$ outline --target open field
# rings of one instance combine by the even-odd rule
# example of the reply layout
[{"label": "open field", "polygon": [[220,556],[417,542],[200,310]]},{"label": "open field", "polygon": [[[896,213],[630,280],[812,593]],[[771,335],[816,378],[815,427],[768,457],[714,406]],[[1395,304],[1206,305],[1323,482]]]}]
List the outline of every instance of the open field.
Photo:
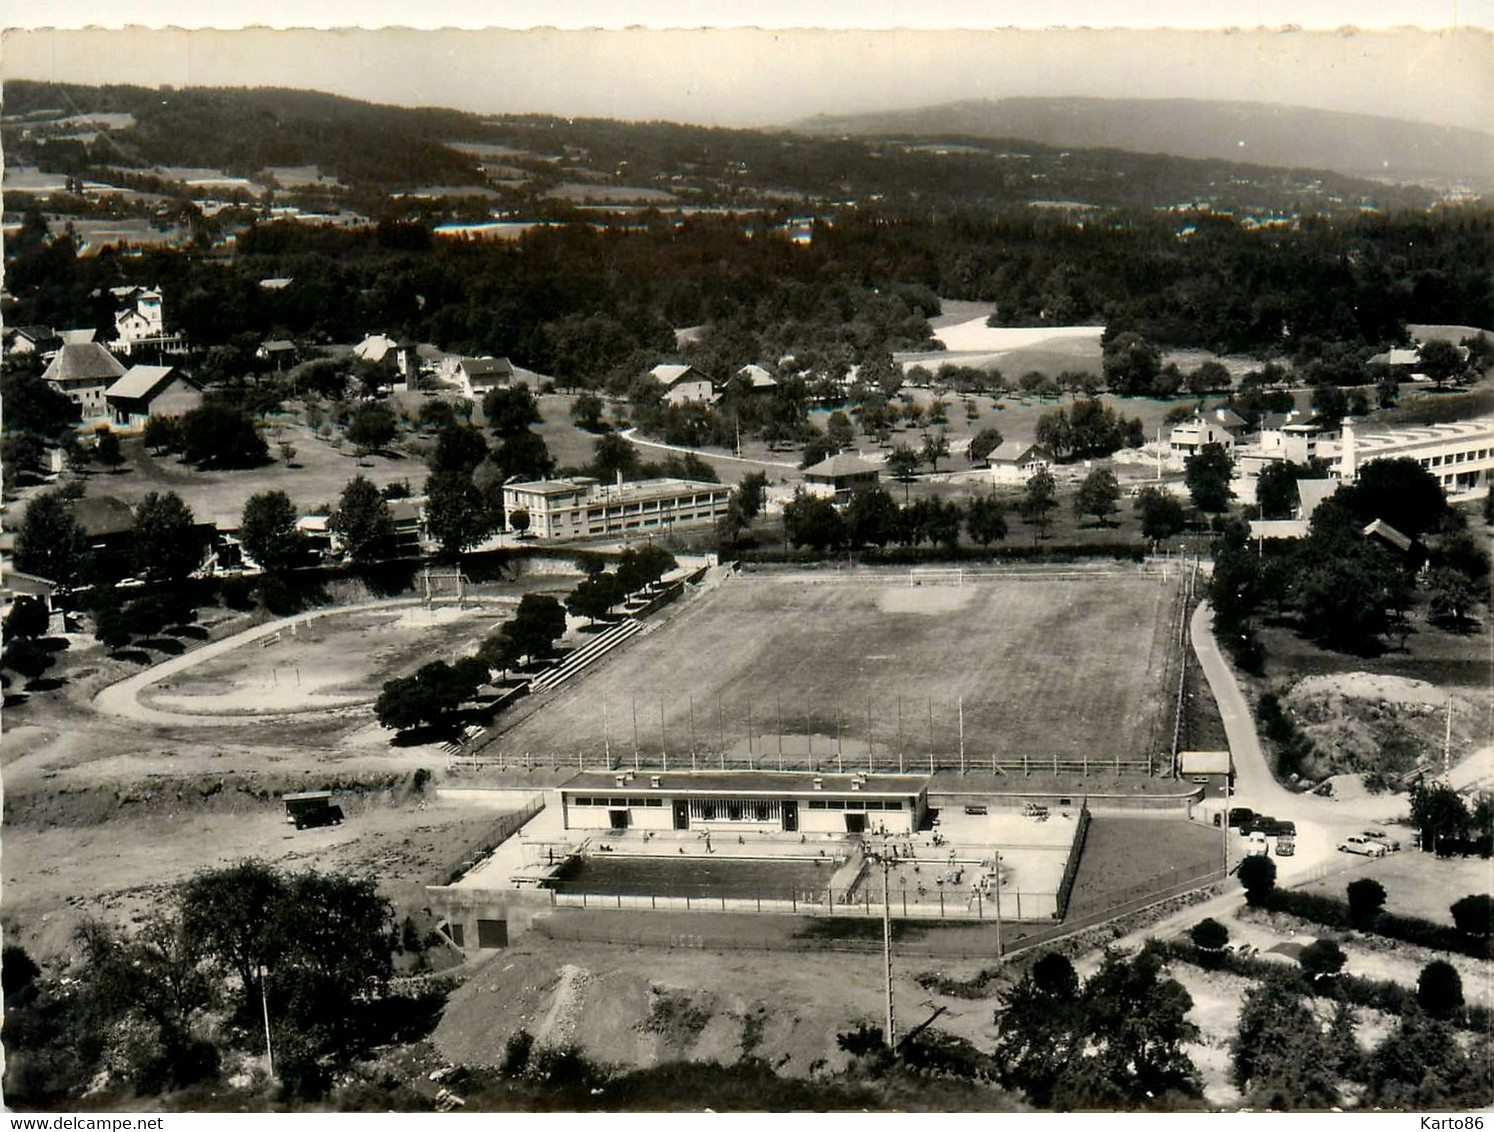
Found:
[{"label": "open field", "polygon": [[709,766],[713,757],[765,766],[803,766],[807,757],[864,759],[869,738],[879,764],[902,756],[909,770],[956,758],[960,737],[959,700],[963,700],[963,736],[972,760],[1060,757],[1144,757],[1166,712],[1169,691],[1162,686],[1176,583],[1152,576],[1121,574],[1082,581],[989,579],[971,585],[908,585],[906,572],[863,571],[841,576],[773,572],[738,576],[713,593],[699,597],[582,678],[545,700],[492,743],[491,751],[550,753],[627,762],[636,747],[651,763],[665,754],[679,766],[695,752]]},{"label": "open field", "polygon": [[1441,858],[1411,849],[1411,830],[1389,830],[1391,836],[1401,840],[1404,849],[1355,867],[1350,875],[1336,874],[1300,887],[1305,891],[1346,899],[1346,884],[1362,878],[1376,879],[1384,886],[1386,894],[1385,911],[1398,915],[1419,917],[1452,925],[1450,906],[1466,895],[1490,891],[1491,863],[1483,858]]},{"label": "open field", "polygon": [[1186,821],[1121,817],[1098,817],[1091,822],[1070,899],[1069,916],[1078,917],[1098,912],[1130,897],[1138,887],[1150,885],[1160,890],[1191,871],[1200,873],[1218,865],[1222,858],[1221,835],[1210,827]]}]

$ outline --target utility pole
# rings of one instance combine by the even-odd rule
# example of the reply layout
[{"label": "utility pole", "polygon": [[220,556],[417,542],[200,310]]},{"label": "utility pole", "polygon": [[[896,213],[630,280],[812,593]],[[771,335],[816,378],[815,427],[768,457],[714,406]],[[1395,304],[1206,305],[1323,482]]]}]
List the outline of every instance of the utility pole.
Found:
[{"label": "utility pole", "polygon": [[890,1052],[896,1052],[896,1040],[893,985],[890,902],[890,870],[894,862],[886,844],[879,848],[866,850],[867,858],[881,866],[883,877],[883,908],[885,987],[885,1035],[887,1047]]},{"label": "utility pole", "polygon": [[260,965],[260,976],[262,1005],[265,1033],[267,1064],[267,1070],[269,1077],[273,1079],[275,1075],[274,1070],[270,1023],[267,1002],[267,982],[263,965]]},{"label": "utility pole", "polygon": [[1003,959],[1002,932],[1000,855],[999,850],[994,852],[995,894],[995,909],[996,913],[995,942],[996,957],[1000,963]]}]

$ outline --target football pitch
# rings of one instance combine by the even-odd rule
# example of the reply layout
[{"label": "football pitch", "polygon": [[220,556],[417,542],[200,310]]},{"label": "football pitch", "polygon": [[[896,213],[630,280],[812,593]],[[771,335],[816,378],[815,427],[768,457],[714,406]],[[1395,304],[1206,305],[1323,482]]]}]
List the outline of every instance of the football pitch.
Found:
[{"label": "football pitch", "polygon": [[846,571],[817,575],[768,571],[736,575],[711,592],[694,596],[640,636],[555,692],[527,703],[482,753],[569,765],[744,767],[838,770],[946,767],[1047,769],[1057,760],[1143,760],[1170,745],[1180,580],[1119,568],[1094,574],[988,576],[953,584],[910,584],[908,572]]}]

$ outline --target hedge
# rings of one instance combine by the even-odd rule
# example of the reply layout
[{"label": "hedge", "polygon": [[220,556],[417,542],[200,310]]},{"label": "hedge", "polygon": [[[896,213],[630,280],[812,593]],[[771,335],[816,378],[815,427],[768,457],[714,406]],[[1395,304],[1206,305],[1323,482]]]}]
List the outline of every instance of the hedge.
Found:
[{"label": "hedge", "polygon": [[1355,930],[1434,950],[1459,954],[1482,960],[1494,959],[1494,939],[1468,936],[1455,927],[1420,918],[1398,915],[1382,911],[1362,925],[1351,920],[1347,902],[1331,896],[1288,889],[1273,889],[1263,906],[1267,909],[1287,913],[1339,931]]}]

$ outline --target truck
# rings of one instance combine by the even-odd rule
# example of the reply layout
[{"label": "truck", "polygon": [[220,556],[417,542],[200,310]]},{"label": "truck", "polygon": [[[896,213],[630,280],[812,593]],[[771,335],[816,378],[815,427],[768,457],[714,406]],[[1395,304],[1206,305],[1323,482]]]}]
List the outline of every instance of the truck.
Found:
[{"label": "truck", "polygon": [[286,823],[295,825],[296,830],[342,824],[344,817],[340,806],[331,802],[331,791],[311,791],[282,795],[286,811]]}]

